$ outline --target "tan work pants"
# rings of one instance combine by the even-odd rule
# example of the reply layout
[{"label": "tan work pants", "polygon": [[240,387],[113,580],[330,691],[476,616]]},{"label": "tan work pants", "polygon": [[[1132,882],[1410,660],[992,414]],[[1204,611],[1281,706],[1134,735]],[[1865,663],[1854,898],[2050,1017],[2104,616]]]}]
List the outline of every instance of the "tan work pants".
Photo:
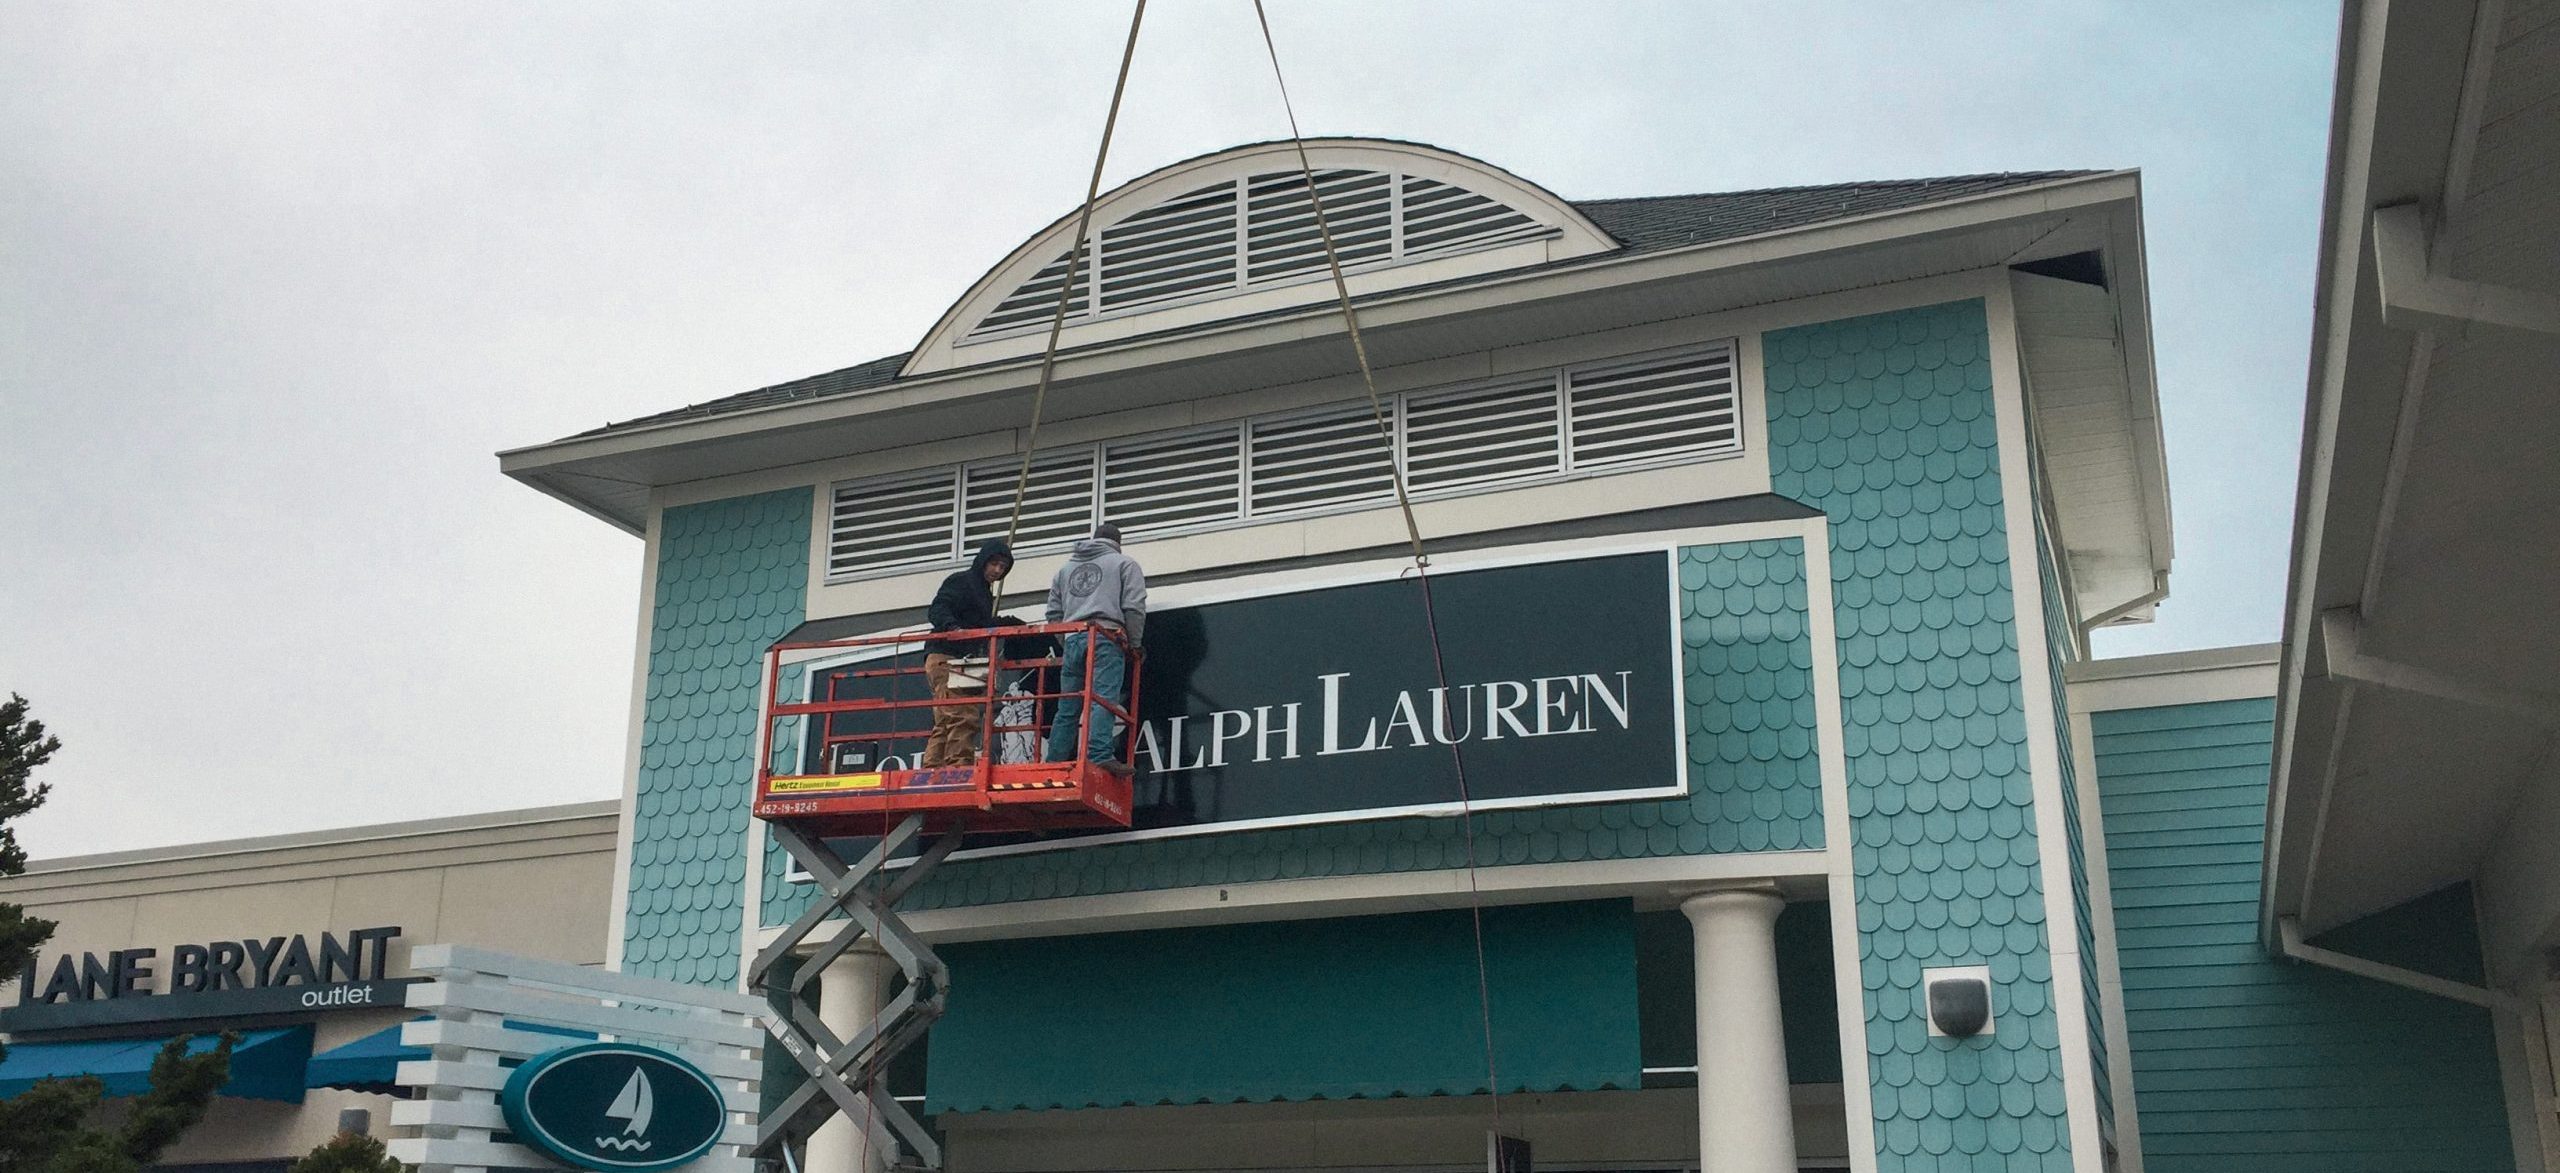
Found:
[{"label": "tan work pants", "polygon": [[[921,768],[970,765],[981,752],[982,703],[938,705],[932,710],[932,727],[920,763]],[[950,682],[952,655],[931,652],[925,660],[925,674],[932,696],[938,700],[980,698],[983,690],[953,691]]]}]

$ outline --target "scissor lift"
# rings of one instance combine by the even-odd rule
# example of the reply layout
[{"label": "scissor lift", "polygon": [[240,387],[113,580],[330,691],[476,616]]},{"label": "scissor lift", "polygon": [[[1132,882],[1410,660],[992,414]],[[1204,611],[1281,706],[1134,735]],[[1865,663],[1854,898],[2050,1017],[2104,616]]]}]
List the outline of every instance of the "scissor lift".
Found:
[{"label": "scissor lift", "polygon": [[[767,1023],[774,1040],[807,1074],[809,1079],[763,1119],[756,1147],[760,1156],[781,1157],[838,1111],[867,1133],[885,1129],[912,1158],[893,1167],[930,1170],[941,1167],[939,1143],[885,1091],[885,1074],[893,1057],[921,1040],[946,1006],[947,972],[930,947],[898,918],[894,906],[971,834],[1128,827],[1140,658],[1118,629],[1104,624],[1058,623],[933,634],[932,650],[978,649],[962,663],[982,681],[976,691],[935,699],[927,686],[924,636],[912,634],[776,644],[767,654],[754,813],[814,882],[819,897],[752,962],[748,980],[785,1010]],[[839,1039],[801,997],[829,964],[867,937],[897,964],[906,982],[871,1021]],[[899,751],[926,741],[934,713],[958,706],[978,709],[977,761],[924,768]],[[1080,729],[1073,760],[1039,761],[1052,709],[1111,715],[1117,723],[1113,758],[1092,761]],[[1105,642],[1121,649],[1126,666],[1127,699],[1094,693],[1092,660]],[[1082,688],[1057,688],[1066,665],[1046,646],[1080,634]],[[776,970],[841,911],[845,927],[805,956],[787,981]],[[782,700],[787,668],[805,671],[811,700]],[[873,842],[849,861],[836,844],[867,839]]]}]

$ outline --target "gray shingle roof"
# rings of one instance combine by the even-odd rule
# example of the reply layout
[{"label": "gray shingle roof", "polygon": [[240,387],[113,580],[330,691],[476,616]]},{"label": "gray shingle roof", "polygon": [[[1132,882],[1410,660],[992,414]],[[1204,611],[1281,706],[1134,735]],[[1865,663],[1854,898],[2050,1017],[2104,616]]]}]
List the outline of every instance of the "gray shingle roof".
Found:
[{"label": "gray shingle roof", "polygon": [[1876,181],[1718,193],[1574,201],[1573,206],[1635,253],[1705,243],[1947,201],[2058,179],[2098,173],[2091,171],[2037,171],[1891,181]]},{"label": "gray shingle roof", "polygon": [[[1558,264],[1589,263],[1632,254],[1701,244],[1943,202],[2065,178],[2099,173],[2085,170],[1998,173],[1908,180],[1873,181],[1715,193],[1573,201],[1573,206],[1625,247],[1618,252]],[[607,425],[579,435],[592,436],[641,426],[717,416],[780,403],[828,397],[892,384],[909,355],[901,353],[816,375]]]}]

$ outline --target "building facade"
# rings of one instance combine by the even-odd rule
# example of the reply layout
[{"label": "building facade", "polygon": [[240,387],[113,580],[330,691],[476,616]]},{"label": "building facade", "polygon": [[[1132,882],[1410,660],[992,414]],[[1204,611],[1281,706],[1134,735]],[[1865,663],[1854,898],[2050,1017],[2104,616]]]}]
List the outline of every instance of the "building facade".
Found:
[{"label": "building facade", "polygon": [[[1181,163],[1117,188],[1095,214],[1098,248],[1072,292],[1013,581],[1036,587],[1099,519],[1129,530],[1166,631],[1191,617],[1233,690],[1158,698],[1143,708],[1140,833],[972,851],[909,897],[916,922],[953,958],[954,1000],[912,1089],[948,1139],[954,1168],[1445,1166],[1479,1160],[1488,1121],[1527,1137],[1557,1167],[2105,1168],[2119,1147],[2090,878],[2096,807],[2062,693],[2090,626],[2137,619],[2161,596],[2169,550],[2131,172],[2014,175],[1573,204],[1475,159],[1372,139],[1309,144],[1346,252],[1393,440],[1381,440],[1305,227],[1287,146],[1247,147]],[[1069,268],[1063,220],[1001,262],[909,354],[508,454],[510,473],[643,537],[648,546],[616,961],[663,978],[736,983],[745,957],[810,898],[747,810],[767,648],[781,636],[913,626],[923,600],[981,537],[1001,534],[1050,309]],[[1447,687],[1481,682],[1486,736],[1418,728],[1397,698],[1421,693],[1392,641],[1420,633],[1386,474],[1390,447],[1414,493],[1437,591],[1492,600],[1441,617],[1453,663],[1517,653],[1587,687],[1554,703],[1557,723],[1587,735],[1549,759],[1500,731],[1549,729],[1526,698],[1453,670]],[[1924,983],[1934,975],[1984,978],[1991,1022],[1967,1039],[1933,1034]],[[1243,656],[1231,631],[1379,616],[1374,636],[1312,636]],[[1437,744],[1463,740],[1475,804],[1432,794]],[[1111,974],[1072,1010],[1024,1011],[1067,974]],[[1652,666],[1574,665],[1576,647],[1624,647]],[[1261,740],[1258,774],[1225,759],[1226,737]]]},{"label": "building facade", "polygon": [[[1570,202],[1489,164],[1413,143],[1320,140],[1307,177],[1287,144],[1242,147],[1163,168],[1104,196],[1081,254],[1068,216],[995,264],[908,353],[503,454],[506,472],[646,542],[613,953],[626,970],[727,986],[812,896],[747,810],[760,747],[809,771],[826,739],[764,713],[766,652],[776,641],[913,631],[934,585],[982,539],[1012,531],[1023,554],[1006,603],[1028,610],[1070,541],[1107,519],[1153,578],[1155,623],[1137,734],[1137,830],[975,846],[911,893],[906,907],[952,965],[951,1012],[893,1080],[964,1170],[1476,1168],[1489,1129],[1530,1139],[1540,1166],[1582,1170],[2541,1170],[2560,1166],[2550,978],[2560,946],[2550,745],[2551,429],[2560,368],[2560,249],[2551,3],[2346,4],[2291,582],[2282,644],[2092,663],[2089,632],[2146,618],[2167,593],[2171,548],[2136,173],[2057,172]],[[1369,399],[1311,232],[1307,183],[1322,190],[1377,377]],[[890,989],[884,962],[855,953],[822,976],[821,1013],[849,1025]],[[810,1142],[809,1170],[846,1173],[869,1159],[846,1127]],[[1426,613],[1389,470],[1408,484],[1433,587]],[[1027,464],[1038,357],[1058,314],[1062,349]],[[816,658],[777,678],[780,700],[809,698],[840,664]]]},{"label": "building facade", "polygon": [[14,1096],[45,1077],[92,1075],[106,1082],[110,1113],[146,1087],[149,1063],[168,1039],[185,1033],[201,1048],[224,1030],[240,1033],[231,1080],[214,1098],[207,1116],[162,1157],[162,1166],[243,1173],[274,1173],[348,1126],[388,1135],[396,1062],[425,1056],[398,1045],[413,946],[453,942],[590,966],[604,962],[618,804],[587,804],[41,861],[0,883],[0,898],[59,925],[31,974],[0,989],[0,1022],[9,1049],[0,1062],[0,1097]]},{"label": "building facade", "polygon": [[[767,678],[775,644],[916,631],[934,587],[991,536],[1021,553],[1002,603],[1028,615],[1072,542],[1111,521],[1152,580],[1131,830],[977,840],[910,893],[903,907],[951,966],[950,1011],[890,1075],[961,1171],[1449,1170],[1478,1167],[1495,1132],[1561,1170],[2506,1171],[2560,1169],[2560,896],[2549,661],[2559,348],[2560,4],[2346,4],[2292,575],[2281,644],[2093,662],[2091,631],[2146,620],[2167,595],[2172,550],[2136,173],[2055,171],[1573,202],[1483,160],[1387,139],[1249,145],[1166,166],[1103,195],[1082,248],[1070,214],[995,263],[907,353],[502,454],[506,473],[643,540],[625,796],[616,803],[42,863],[0,890],[63,928],[3,1011],[2,1096],[45,1074],[98,1074],[121,1096],[169,1035],[243,1030],[234,1083],[170,1162],[263,1171],[311,1148],[356,1108],[384,1121],[409,945],[448,941],[726,988],[816,897],[749,808],[758,771],[840,772],[834,730],[768,711],[853,680],[868,661],[818,652]],[[819,1012],[842,1029],[894,992],[886,958],[857,949],[819,976]],[[1308,188],[1320,191],[1376,377],[1364,380],[1335,302]],[[807,1173],[866,1173],[886,1159],[839,1122],[797,1154]],[[1045,398],[1036,390],[1053,319],[1062,345]],[[768,1054],[767,1096],[790,1091],[789,1065]]]}]

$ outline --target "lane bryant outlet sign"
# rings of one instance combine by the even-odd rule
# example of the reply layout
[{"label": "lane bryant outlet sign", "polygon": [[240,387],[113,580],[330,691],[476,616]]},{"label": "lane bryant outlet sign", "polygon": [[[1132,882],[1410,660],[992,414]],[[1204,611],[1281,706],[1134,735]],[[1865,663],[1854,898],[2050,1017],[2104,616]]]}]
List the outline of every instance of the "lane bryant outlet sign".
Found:
[{"label": "lane bryant outlet sign", "polygon": [[165,952],[149,947],[36,957],[20,979],[17,1005],[0,1010],[0,1031],[33,1031],[80,1026],[403,1005],[402,988],[416,980],[389,978],[388,951],[403,929],[388,925],[351,931],[176,944]]},{"label": "lane bryant outlet sign", "polygon": [[[1151,612],[1147,625],[1136,764],[1134,830],[1329,821],[1453,809],[1461,796],[1451,746],[1463,753],[1470,799],[1479,808],[1664,796],[1685,792],[1672,556],[1668,550],[1438,572],[1431,579],[1447,681],[1435,667],[1418,585],[1410,576],[1230,598]],[[873,664],[849,664],[811,674],[820,695],[854,698],[880,689],[882,677],[851,674]],[[1088,836],[1071,833],[1040,840],[1051,844]]]}]

